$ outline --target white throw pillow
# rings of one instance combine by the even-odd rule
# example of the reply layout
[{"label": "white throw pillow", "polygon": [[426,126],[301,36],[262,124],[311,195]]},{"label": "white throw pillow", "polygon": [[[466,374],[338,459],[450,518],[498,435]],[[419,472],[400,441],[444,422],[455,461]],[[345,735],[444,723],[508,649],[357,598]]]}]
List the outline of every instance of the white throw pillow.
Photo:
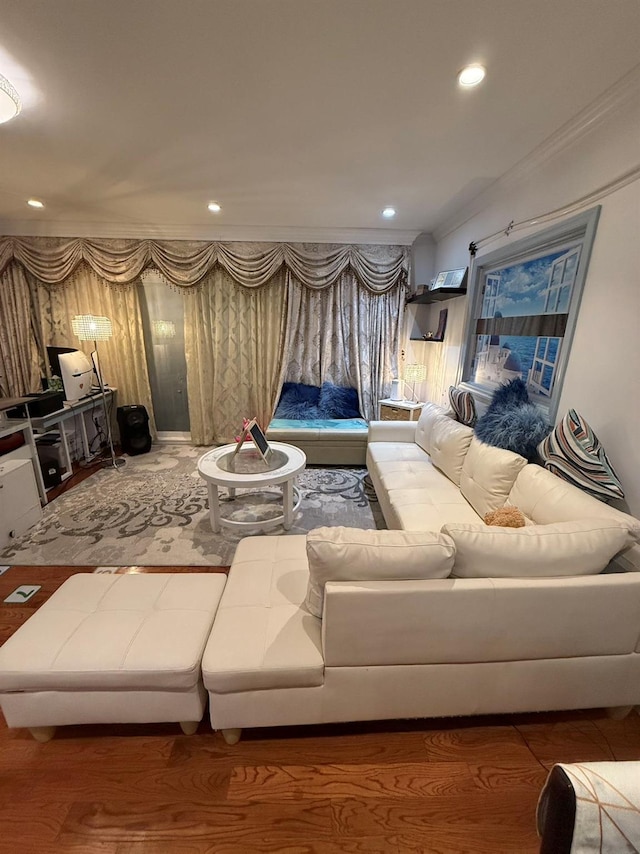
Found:
[{"label": "white throw pillow", "polygon": [[518,529],[477,524],[451,523],[444,525],[441,530],[452,538],[455,544],[456,552],[452,577],[552,577],[589,575],[601,572],[618,552],[632,545],[636,539],[626,524],[610,519],[587,519],[583,520],[528,526]]},{"label": "white throw pillow", "polygon": [[343,527],[321,527],[308,532],[306,548],[310,575],[306,600],[307,609],[317,617],[322,617],[325,582],[332,581],[400,580],[434,578],[445,578],[450,575],[454,563],[455,549],[451,538],[443,534],[416,531],[368,530]]},{"label": "white throw pillow", "polygon": [[460,479],[460,489],[462,494],[482,519],[489,512],[504,506],[520,471],[527,465],[527,459],[511,451],[491,446],[482,442],[474,435],[471,440],[468,451],[464,459]]}]

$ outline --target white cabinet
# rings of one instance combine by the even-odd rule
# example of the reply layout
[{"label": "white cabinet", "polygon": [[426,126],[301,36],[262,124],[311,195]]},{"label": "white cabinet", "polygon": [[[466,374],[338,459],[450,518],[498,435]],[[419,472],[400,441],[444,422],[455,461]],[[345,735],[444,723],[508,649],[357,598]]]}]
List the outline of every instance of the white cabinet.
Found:
[{"label": "white cabinet", "polygon": [[11,543],[12,538],[20,536],[41,518],[42,510],[37,486],[31,459],[18,459],[5,461],[0,456],[0,548],[4,548]]}]

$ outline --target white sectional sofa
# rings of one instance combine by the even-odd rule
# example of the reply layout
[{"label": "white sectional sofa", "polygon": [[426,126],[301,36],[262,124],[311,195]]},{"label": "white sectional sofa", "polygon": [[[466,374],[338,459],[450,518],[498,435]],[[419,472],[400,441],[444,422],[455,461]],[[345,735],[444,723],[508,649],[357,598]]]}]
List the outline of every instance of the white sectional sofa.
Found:
[{"label": "white sectional sofa", "polygon": [[[249,537],[239,544],[203,659],[203,680],[209,694],[212,727],[235,732],[245,727],[599,707],[630,707],[640,703],[640,553],[636,544],[640,523],[510,452],[484,446],[440,408],[428,404],[418,422],[374,422],[369,426],[368,465],[390,532],[351,532],[347,529],[320,529],[307,537]],[[510,503],[523,511],[528,525],[516,531],[484,526],[483,513]],[[307,590],[323,588],[322,604],[307,597]],[[416,577],[416,557],[424,553],[424,577]],[[616,560],[601,572],[613,554]]]}]

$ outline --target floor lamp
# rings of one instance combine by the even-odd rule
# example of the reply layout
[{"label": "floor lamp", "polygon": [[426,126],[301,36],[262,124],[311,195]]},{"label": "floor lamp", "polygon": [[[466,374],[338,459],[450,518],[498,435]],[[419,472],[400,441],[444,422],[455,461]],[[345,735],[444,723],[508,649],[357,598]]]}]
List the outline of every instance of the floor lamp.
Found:
[{"label": "floor lamp", "polygon": [[[112,338],[112,324],[109,318],[103,316],[85,315],[76,315],[72,321],[72,330],[81,341],[93,341],[96,358],[98,352],[97,345],[98,340],[104,341]],[[96,359],[97,375],[103,403],[111,461],[104,465],[110,465],[117,470],[121,466],[125,465],[125,459],[116,457],[112,438],[111,421],[108,410],[102,372],[97,357]]]}]

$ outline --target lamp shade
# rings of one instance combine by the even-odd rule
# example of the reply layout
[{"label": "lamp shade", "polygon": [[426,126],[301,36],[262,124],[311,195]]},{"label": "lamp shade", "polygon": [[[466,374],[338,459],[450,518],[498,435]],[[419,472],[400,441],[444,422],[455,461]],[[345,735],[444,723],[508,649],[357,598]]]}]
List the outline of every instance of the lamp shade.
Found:
[{"label": "lamp shade", "polygon": [[153,337],[157,340],[164,340],[174,338],[176,334],[176,329],[174,321],[158,320],[154,320],[152,324]]},{"label": "lamp shade", "polygon": [[410,364],[407,364],[404,369],[404,379],[410,382],[423,382],[426,378],[427,372],[426,365],[417,363]]},{"label": "lamp shade", "polygon": [[18,93],[13,86],[4,76],[0,75],[0,123],[7,122],[16,116],[21,111],[21,101]]},{"label": "lamp shade", "polygon": [[80,340],[109,340],[112,336],[112,324],[109,318],[103,316],[85,315],[76,315],[72,321],[72,327],[73,331]]}]

